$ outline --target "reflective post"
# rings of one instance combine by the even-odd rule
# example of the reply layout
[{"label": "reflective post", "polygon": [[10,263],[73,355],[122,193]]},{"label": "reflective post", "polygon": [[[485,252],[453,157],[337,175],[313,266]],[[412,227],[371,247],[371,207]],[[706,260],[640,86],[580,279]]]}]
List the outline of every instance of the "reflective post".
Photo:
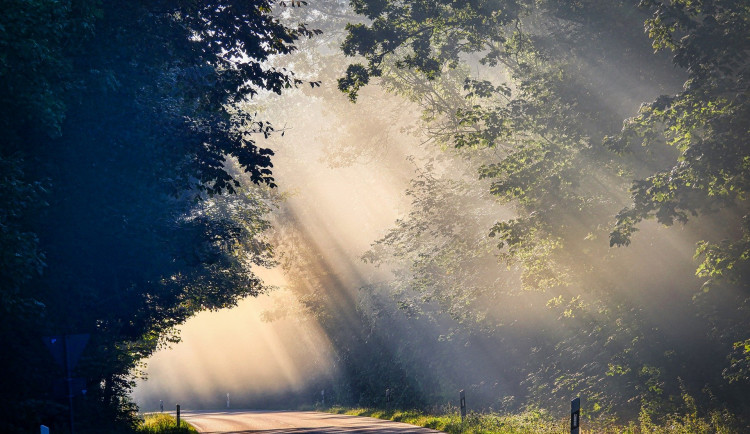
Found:
[{"label": "reflective post", "polygon": [[571,401],[571,413],[570,424],[571,434],[580,434],[580,396]]},{"label": "reflective post", "polygon": [[63,349],[65,368],[66,379],[68,396],[69,408],[70,430],[71,434],[75,434],[74,427],[74,419],[73,396],[72,381],[71,372],[72,368],[70,365],[70,358],[68,354],[68,336],[64,334],[63,339]]},{"label": "reflective post", "polygon": [[465,392],[464,390],[460,390],[459,395],[460,393],[460,405],[461,419],[462,423],[463,423],[466,416],[466,407],[465,396]]},{"label": "reflective post", "polygon": [[176,406],[176,415],[177,427],[179,430],[180,426],[180,406],[178,403]]}]

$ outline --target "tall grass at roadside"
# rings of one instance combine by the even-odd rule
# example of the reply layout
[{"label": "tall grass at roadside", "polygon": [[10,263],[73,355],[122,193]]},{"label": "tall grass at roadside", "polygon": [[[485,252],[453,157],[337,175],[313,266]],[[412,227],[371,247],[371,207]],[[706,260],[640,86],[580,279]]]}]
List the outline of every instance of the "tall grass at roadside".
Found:
[{"label": "tall grass at roadside", "polygon": [[547,434],[564,432],[565,421],[556,420],[547,413],[540,410],[535,410],[513,415],[504,415],[469,413],[463,423],[457,411],[440,414],[427,414],[417,410],[387,410],[356,408],[350,409],[339,407],[333,407],[329,411],[335,413],[370,417],[401,422],[433,429],[453,434],[454,433],[488,434],[493,433],[506,434]]},{"label": "tall grass at roadside", "polygon": [[178,429],[175,417],[166,413],[150,413],[143,416],[143,421],[136,432],[139,434],[188,434],[197,433],[196,429],[183,420],[180,421],[180,426]]},{"label": "tall grass at roadside", "polygon": [[[469,413],[463,423],[456,409],[450,409],[440,414],[429,414],[416,410],[390,410],[358,408],[333,407],[326,410],[332,413],[371,417],[401,422],[433,429],[451,434],[566,434],[570,433],[569,420],[554,417],[548,412],[538,409],[532,409],[516,414]],[[702,418],[690,414],[669,416],[664,423],[654,423],[644,411],[639,420],[625,425],[616,424],[612,420],[592,421],[582,421],[582,432],[604,434],[642,434],[646,433],[669,434],[730,434],[746,432],[739,427],[735,418],[730,414],[723,412],[714,412]]]}]

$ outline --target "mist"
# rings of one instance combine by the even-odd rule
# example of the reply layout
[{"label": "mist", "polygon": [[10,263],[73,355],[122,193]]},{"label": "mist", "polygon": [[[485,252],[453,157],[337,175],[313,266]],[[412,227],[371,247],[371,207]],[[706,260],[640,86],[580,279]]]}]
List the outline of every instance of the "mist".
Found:
[{"label": "mist", "polygon": [[472,429],[555,430],[569,414],[571,400],[581,397],[581,417],[595,432],[750,432],[750,64],[750,8],[742,1],[561,0],[386,0],[166,2],[33,1],[10,2],[0,18],[0,120],[4,134],[0,144],[0,368],[0,432],[31,432],[43,424],[56,432],[132,432],[145,424],[143,413],[180,404],[186,409],[247,408],[341,410],[331,406],[436,415],[453,427],[460,390],[465,391]]},{"label": "mist", "polygon": [[[336,350],[321,326],[298,298],[311,291],[324,291],[336,304],[337,315],[353,320],[358,288],[384,277],[386,273],[362,262],[360,257],[410,206],[403,193],[416,168],[414,161],[407,157],[417,152],[419,138],[402,132],[419,120],[418,108],[375,87],[368,93],[373,105],[352,105],[344,95],[335,91],[335,77],[342,71],[329,67],[322,85],[323,91],[300,89],[280,97],[267,95],[262,99],[261,112],[278,128],[283,127],[284,137],[277,133],[265,144],[274,150],[274,174],[282,201],[273,219],[273,236],[280,265],[273,269],[256,268],[252,270],[273,288],[268,294],[244,299],[234,308],[198,314],[179,328],[180,342],[158,352],[145,362],[144,378],[138,380],[132,396],[143,411],[158,409],[160,400],[171,406],[178,402],[185,408],[224,408],[228,392],[232,408],[287,408],[292,404],[311,404],[320,400],[320,390],[332,386],[334,377],[342,375],[336,365]],[[294,256],[297,249],[315,250],[318,262],[308,264],[297,281],[290,283],[285,275],[284,261],[300,259]],[[306,58],[322,55],[316,48],[313,40],[295,56]],[[339,69],[344,65],[343,55],[327,54]],[[325,288],[311,288],[315,281],[325,280]],[[253,101],[247,110],[258,110],[257,102]]]},{"label": "mist", "polygon": [[[671,397],[683,392],[701,396],[703,385],[719,385],[722,371],[714,366],[730,350],[719,323],[738,314],[725,305],[718,307],[720,320],[703,303],[714,303],[696,273],[696,243],[735,237],[740,213],[734,210],[692,216],[687,224],[669,227],[650,220],[642,223],[624,248],[611,247],[608,239],[616,214],[630,203],[630,183],[647,172],[668,167],[676,153],[667,147],[602,157],[601,141],[621,128],[623,119],[637,114],[642,102],[679,92],[686,75],[673,69],[667,56],[653,56],[646,36],[635,42],[614,31],[610,40],[601,40],[601,53],[555,46],[546,54],[562,56],[570,49],[575,61],[560,68],[572,88],[583,87],[579,94],[562,93],[561,101],[581,111],[577,124],[583,133],[560,133],[561,143],[597,143],[569,153],[583,182],[569,181],[573,168],[556,174],[581,202],[559,203],[546,192],[536,203],[519,193],[511,200],[493,191],[512,182],[501,175],[483,176],[490,164],[510,157],[529,135],[519,134],[498,145],[457,147],[450,143],[457,135],[479,134],[489,124],[459,122],[456,110],[491,109],[497,100],[463,99],[466,78],[500,83],[507,74],[468,55],[461,66],[431,81],[389,63],[377,82],[359,90],[356,105],[337,89],[336,79],[344,75],[349,59],[339,52],[345,21],[359,19],[340,5],[344,17],[331,18],[312,7],[299,18],[324,29],[324,36],[302,44],[297,54],[273,60],[275,66],[289,67],[307,79],[321,80],[320,88],[299,88],[282,96],[264,95],[247,103],[246,110],[262,112],[278,130],[267,140],[274,153],[274,174],[282,198],[271,217],[277,267],[254,271],[275,289],[256,298],[246,298],[233,309],[202,313],[180,327],[181,342],[147,359],[146,380],[139,382],[132,396],[143,410],[154,410],[160,401],[190,408],[222,408],[229,392],[232,407],[260,408],[321,405],[323,389],[329,404],[381,406],[386,387],[396,391],[397,404],[420,407],[455,404],[458,389],[466,389],[478,410],[520,411],[532,403],[560,411],[568,403],[560,397],[585,394],[600,414],[636,415],[642,404],[653,398],[656,383]],[[647,62],[623,64],[612,59],[621,51]],[[498,222],[534,222],[534,230],[507,228]],[[726,300],[742,299],[741,288],[726,287]],[[738,393],[730,386],[725,397]]]}]

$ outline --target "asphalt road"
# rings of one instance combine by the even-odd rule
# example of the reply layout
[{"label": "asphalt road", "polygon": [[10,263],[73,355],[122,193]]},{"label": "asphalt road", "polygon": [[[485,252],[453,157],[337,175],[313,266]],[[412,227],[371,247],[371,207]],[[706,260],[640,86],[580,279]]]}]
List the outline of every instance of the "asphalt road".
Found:
[{"label": "asphalt road", "polygon": [[344,433],[441,433],[438,431],[406,424],[364,417],[341,415],[308,411],[304,412],[294,411],[262,411],[234,410],[232,411],[187,411],[181,412],[181,418],[193,425],[199,432],[207,434],[250,433],[278,434],[285,433],[303,434]]}]

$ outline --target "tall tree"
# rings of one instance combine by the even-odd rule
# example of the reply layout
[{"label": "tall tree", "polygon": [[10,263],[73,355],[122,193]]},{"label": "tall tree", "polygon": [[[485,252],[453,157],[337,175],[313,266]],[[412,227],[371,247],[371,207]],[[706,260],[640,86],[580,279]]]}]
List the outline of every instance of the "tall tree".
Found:
[{"label": "tall tree", "polygon": [[[727,355],[727,341],[742,335],[745,298],[730,287],[725,300],[703,298],[695,304],[690,297],[698,286],[681,266],[678,280],[690,289],[669,302],[712,321],[712,332],[701,334],[701,341],[718,349],[712,362],[647,325],[664,306],[622,300],[622,290],[642,295],[639,277],[617,280],[634,260],[628,253],[612,253],[605,241],[617,211],[627,206],[629,179],[639,178],[632,190],[636,205],[619,212],[610,245],[627,243],[638,221],[654,216],[667,223],[732,202],[743,207],[745,199],[741,191],[742,141],[748,125],[744,107],[747,31],[733,41],[730,26],[746,29],[747,7],[736,2],[639,2],[633,1],[572,3],[555,1],[401,2],[361,0],[351,4],[367,21],[351,25],[342,49],[346,55],[361,56],[339,81],[339,88],[355,101],[359,90],[374,77],[389,85],[395,75],[401,87],[425,104],[435,138],[450,147],[482,153],[479,176],[489,181],[491,193],[514,209],[516,216],[503,216],[489,231],[498,241],[501,259],[512,266],[520,266],[523,287],[547,292],[551,310],[560,309],[560,324],[587,329],[586,337],[562,334],[543,348],[538,371],[528,382],[543,393],[590,389],[585,380],[559,359],[563,353],[568,361],[596,353],[596,360],[583,366],[600,391],[620,377],[623,383],[609,390],[629,390],[627,400],[647,402],[652,391],[662,397],[681,394],[676,378],[667,381],[664,373],[685,372],[722,389],[727,403],[736,390],[723,383],[715,366]],[[697,272],[702,278],[737,269],[745,261],[743,235],[734,243],[700,243],[698,252],[707,259]],[[382,242],[401,252],[407,238],[422,255],[431,245],[418,236],[441,222],[434,218]],[[728,135],[729,153],[717,139],[711,155],[693,152],[679,155],[661,137],[672,138],[677,147],[694,142],[697,147],[707,145],[706,137]],[[640,102],[676,90],[688,74],[687,97],[663,97],[641,109],[641,115],[628,121],[621,135],[615,133]],[[440,88],[462,69],[462,102]],[[736,343],[731,372],[746,372],[746,344]],[[699,376],[667,355],[672,350],[706,368]],[[654,55],[652,46],[676,48],[674,62],[685,71],[671,69],[663,55]],[[427,289],[442,278],[410,283]],[[662,312],[665,325],[678,316]],[[425,254],[413,262],[416,266],[432,257]],[[724,86],[714,97],[707,89]],[[703,196],[688,190],[704,188]],[[646,146],[631,146],[645,138]],[[709,176],[696,184],[698,174]],[[701,381],[687,387],[699,390]],[[650,33],[641,33],[645,21]],[[734,282],[746,282],[741,273]],[[707,229],[711,219],[701,220]]]},{"label": "tall tree", "polygon": [[[0,320],[0,345],[4,348],[3,369],[8,379],[0,387],[3,431],[23,431],[42,421],[61,423],[61,407],[47,405],[54,397],[49,386],[61,374],[40,341],[43,334],[88,333],[92,336],[76,374],[88,383],[88,400],[75,403],[84,411],[80,425],[117,430],[117,420],[128,421],[128,392],[134,368],[159,345],[174,337],[173,327],[200,310],[232,306],[239,298],[264,291],[262,282],[250,272],[249,264],[269,265],[270,251],[263,237],[266,194],[240,185],[240,181],[273,186],[271,152],[257,145],[254,137],[270,134],[274,128],[256,116],[232,107],[262,92],[277,92],[303,83],[289,71],[265,66],[267,58],[293,52],[295,39],[314,34],[304,27],[285,27],[274,17],[271,1],[194,2],[190,1],[106,2],[80,0],[68,2],[5,2],[0,26],[2,123],[6,132],[0,150],[3,166],[3,226],[2,301],[4,314]],[[228,195],[241,191],[246,200],[222,207]],[[239,172],[226,168],[229,160],[237,163]]]}]

